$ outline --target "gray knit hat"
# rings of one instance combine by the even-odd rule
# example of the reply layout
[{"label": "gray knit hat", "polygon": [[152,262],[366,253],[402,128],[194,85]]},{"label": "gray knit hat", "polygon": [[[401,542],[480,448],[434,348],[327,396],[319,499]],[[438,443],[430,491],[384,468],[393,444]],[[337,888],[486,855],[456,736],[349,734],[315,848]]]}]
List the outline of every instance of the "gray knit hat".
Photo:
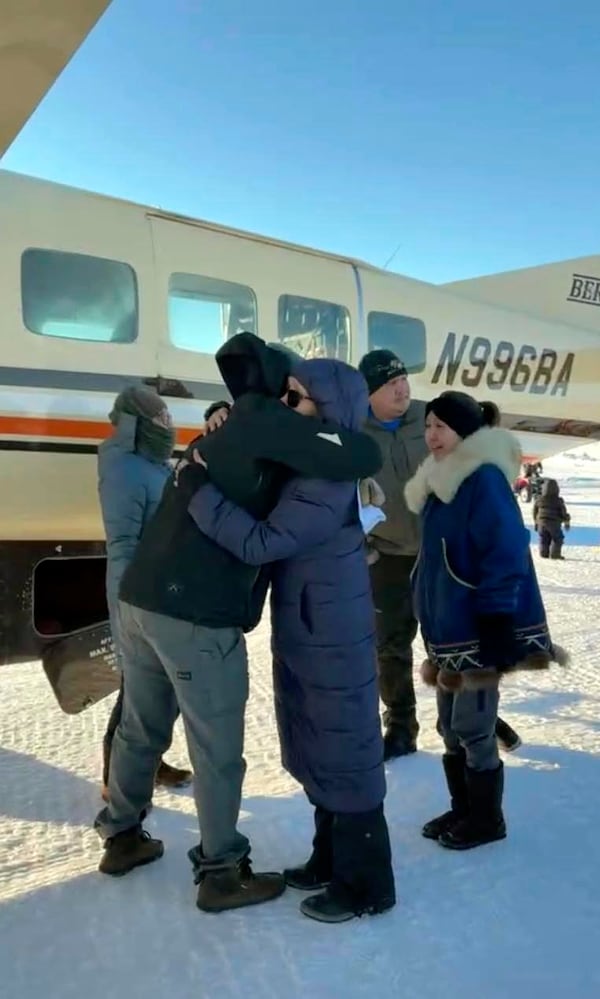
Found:
[{"label": "gray knit hat", "polygon": [[114,403],[113,408],[109,415],[110,422],[116,426],[122,414],[126,414],[151,420],[163,412],[167,406],[164,401],[153,389],[142,386],[132,385],[124,389],[117,397]]}]

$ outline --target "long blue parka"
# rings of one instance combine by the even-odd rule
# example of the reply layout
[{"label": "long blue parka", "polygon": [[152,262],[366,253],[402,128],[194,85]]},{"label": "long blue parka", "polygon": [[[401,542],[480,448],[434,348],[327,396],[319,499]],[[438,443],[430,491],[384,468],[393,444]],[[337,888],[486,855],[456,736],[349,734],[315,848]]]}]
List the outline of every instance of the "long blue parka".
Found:
[{"label": "long blue parka", "polygon": [[[375,621],[363,531],[359,519],[356,482],[341,483],[295,478],[285,485],[278,503],[266,521],[258,521],[224,497],[211,483],[196,492],[189,510],[202,531],[247,564],[259,565],[271,562],[271,608],[275,703],[284,768],[302,784],[312,802],[332,812],[356,813],[378,808],[386,795],[376,673]],[[353,431],[363,428],[368,409],[367,386],[361,374],[343,362],[321,359],[301,362],[292,370],[317,406],[321,416]],[[341,446],[332,434],[331,448]]]},{"label": "long blue parka", "polygon": [[98,452],[98,489],[106,539],[107,563],[106,590],[112,636],[118,654],[118,601],[119,585],[124,572],[130,562],[143,531],[158,506],[166,482],[172,470],[168,462],[156,460],[136,451],[138,417],[121,412],[112,436],[100,445]]}]

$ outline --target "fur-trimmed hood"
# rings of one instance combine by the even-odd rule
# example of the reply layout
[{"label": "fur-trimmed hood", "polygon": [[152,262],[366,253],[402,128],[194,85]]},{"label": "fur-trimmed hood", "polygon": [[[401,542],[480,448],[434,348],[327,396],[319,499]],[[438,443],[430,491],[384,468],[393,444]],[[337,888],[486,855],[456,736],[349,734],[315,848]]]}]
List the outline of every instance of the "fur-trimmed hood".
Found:
[{"label": "fur-trimmed hood", "polygon": [[429,496],[432,492],[444,503],[451,503],[463,482],[481,466],[491,464],[499,468],[511,485],[518,476],[522,458],[522,453],[517,439],[513,433],[504,429],[484,427],[460,442],[450,455],[437,462],[432,455],[428,456],[405,486],[405,496],[408,508],[414,513],[420,514]]}]

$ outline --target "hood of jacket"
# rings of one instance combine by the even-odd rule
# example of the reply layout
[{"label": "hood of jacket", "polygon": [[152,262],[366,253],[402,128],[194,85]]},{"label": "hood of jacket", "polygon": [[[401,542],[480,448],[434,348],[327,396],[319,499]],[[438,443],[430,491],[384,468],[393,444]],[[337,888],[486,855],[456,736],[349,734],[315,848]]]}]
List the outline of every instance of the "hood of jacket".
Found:
[{"label": "hood of jacket", "polygon": [[[104,467],[106,461],[126,453],[135,454],[141,459],[155,465],[170,468],[169,461],[173,445],[169,454],[163,457],[156,455],[138,444],[138,423],[142,418],[126,413],[121,413],[117,424],[113,425],[113,433],[98,446],[98,458],[100,470]],[[174,431],[171,431],[173,438],[174,444]],[[170,431],[161,431],[166,434]]]},{"label": "hood of jacket", "polygon": [[546,479],[542,487],[542,496],[549,498],[557,498],[559,495],[559,489],[558,482],[554,479]]},{"label": "hood of jacket", "polygon": [[112,452],[117,451],[125,453],[135,453],[136,449],[137,417],[126,413],[122,413],[119,418],[118,424],[114,425],[113,432],[103,443],[99,445],[98,452],[100,457]]},{"label": "hood of jacket", "polygon": [[299,362],[293,365],[292,373],[304,387],[318,408],[319,414],[324,420],[334,422],[348,430],[357,431],[363,428],[368,412],[368,391],[365,379],[358,371],[342,361],[331,359],[313,359]]},{"label": "hood of jacket", "polygon": [[430,454],[404,488],[407,505],[412,512],[420,514],[430,494],[434,494],[442,502],[451,503],[463,482],[481,466],[490,464],[499,468],[511,486],[518,475],[522,458],[521,447],[513,433],[504,429],[485,427],[460,442],[453,451],[442,460],[437,462]]},{"label": "hood of jacket", "polygon": [[224,382],[234,401],[244,394],[253,393],[280,398],[286,390],[288,377],[291,372],[294,356],[287,349],[265,343],[261,338],[250,332],[242,332],[232,337],[217,351],[215,358]]}]

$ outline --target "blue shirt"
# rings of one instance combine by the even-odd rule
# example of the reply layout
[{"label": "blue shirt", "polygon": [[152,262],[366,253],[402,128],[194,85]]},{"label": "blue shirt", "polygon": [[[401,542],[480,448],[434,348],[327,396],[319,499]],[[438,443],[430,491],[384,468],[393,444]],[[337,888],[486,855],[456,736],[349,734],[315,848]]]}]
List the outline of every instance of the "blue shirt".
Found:
[{"label": "blue shirt", "polygon": [[382,421],[377,418],[373,412],[371,407],[369,405],[369,417],[373,419],[376,423],[384,429],[390,432],[396,431],[399,427],[402,421],[402,416],[388,421]]}]

